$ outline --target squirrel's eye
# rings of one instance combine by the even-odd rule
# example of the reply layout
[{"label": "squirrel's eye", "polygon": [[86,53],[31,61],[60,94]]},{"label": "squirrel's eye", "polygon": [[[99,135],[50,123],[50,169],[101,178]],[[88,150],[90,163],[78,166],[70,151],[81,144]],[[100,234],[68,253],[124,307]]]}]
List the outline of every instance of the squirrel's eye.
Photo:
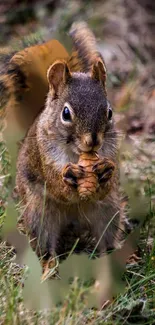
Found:
[{"label": "squirrel's eye", "polygon": [[108,111],[108,120],[111,120],[113,113],[111,108],[109,106]]},{"label": "squirrel's eye", "polygon": [[71,114],[69,108],[66,106],[65,106],[62,113],[62,117],[64,121],[69,122],[71,121]]}]

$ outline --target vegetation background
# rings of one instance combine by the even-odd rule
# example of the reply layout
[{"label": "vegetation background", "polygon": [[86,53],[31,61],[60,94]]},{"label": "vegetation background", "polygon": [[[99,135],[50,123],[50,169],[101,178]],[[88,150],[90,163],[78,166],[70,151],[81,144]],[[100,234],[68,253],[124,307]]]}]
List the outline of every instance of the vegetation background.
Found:
[{"label": "vegetation background", "polygon": [[[111,303],[102,305],[101,309],[89,308],[86,303],[87,294],[91,287],[90,283],[80,284],[76,277],[70,286],[70,291],[66,294],[62,303],[52,307],[48,304],[45,310],[33,311],[33,304],[28,307],[23,302],[23,285],[28,277],[29,271],[27,266],[17,264],[13,247],[7,247],[5,241],[1,240],[0,251],[0,324],[121,324],[155,324],[155,229],[154,225],[155,211],[155,66],[154,62],[155,50],[154,36],[155,32],[155,2],[150,0],[87,0],[83,0],[23,1],[14,0],[4,1],[0,0],[0,49],[4,48],[9,52],[11,48],[18,45],[23,37],[27,39],[32,34],[37,38],[41,37],[50,38],[57,37],[65,46],[69,46],[66,35],[71,24],[77,20],[86,20],[96,36],[99,48],[105,60],[108,72],[108,94],[115,111],[115,117],[118,124],[121,147],[120,155],[122,188],[130,197],[127,213],[133,220],[137,219],[142,223],[137,251],[128,262],[123,277],[125,287],[123,292],[118,293]],[[10,182],[10,158],[5,143],[0,133],[0,186],[1,190],[0,205],[0,223],[2,229],[6,216],[6,208],[8,204],[8,190]],[[30,280],[27,297],[33,296],[33,293],[39,289],[45,305],[47,300],[44,293],[48,287],[40,288],[34,277]],[[39,278],[36,264],[34,275]]]}]

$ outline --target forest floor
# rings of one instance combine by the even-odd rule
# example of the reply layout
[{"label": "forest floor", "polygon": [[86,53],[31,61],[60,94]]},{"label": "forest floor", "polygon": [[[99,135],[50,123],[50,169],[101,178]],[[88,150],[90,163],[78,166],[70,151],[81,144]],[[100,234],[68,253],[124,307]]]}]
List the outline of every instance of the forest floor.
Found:
[{"label": "forest floor", "polygon": [[[45,285],[41,287],[38,281],[40,275],[35,257],[31,256],[31,265],[35,270],[30,277],[29,267],[16,262],[13,247],[7,247],[3,240],[0,244],[0,324],[84,324],[155,324],[154,316],[155,312],[155,144],[155,71],[154,64],[155,46],[154,41],[155,23],[154,19],[155,9],[150,1],[126,0],[90,1],[49,1],[47,6],[34,1],[31,5],[28,0],[26,5],[13,0],[8,3],[0,4],[0,24],[1,28],[0,47],[10,48],[19,42],[22,37],[26,37],[33,33],[37,36],[41,34],[48,38],[56,37],[68,47],[66,34],[72,22],[78,19],[86,20],[98,39],[98,45],[107,65],[108,77],[108,93],[113,108],[116,121],[119,132],[121,185],[123,190],[129,197],[127,213],[131,219],[141,221],[140,234],[134,254],[128,261],[118,282],[117,295],[109,302],[101,304],[102,296],[98,295],[100,303],[100,308],[89,308],[87,304],[88,300],[88,295],[94,287],[90,280],[83,284],[75,277],[67,292],[64,284],[63,291],[68,293],[63,296],[62,302],[50,308],[51,298],[47,297],[48,287],[54,290],[51,284]],[[10,182],[10,158],[1,135],[0,140],[0,185],[1,189],[0,212],[0,225],[3,229],[8,201],[8,190]],[[48,308],[32,311],[38,294],[42,296],[41,305]],[[22,294],[27,286],[27,299],[30,305],[26,305]],[[108,281],[106,268],[102,265],[105,282]],[[133,233],[137,234],[138,226],[135,226]],[[107,266],[111,262],[115,270],[116,266],[108,259]],[[82,260],[76,260],[75,264],[82,263]],[[11,10],[11,3],[15,6],[15,10]],[[68,261],[68,270],[72,269]],[[29,276],[31,281],[26,285]],[[101,283],[97,283],[100,291]],[[128,256],[128,250],[124,252]]]}]

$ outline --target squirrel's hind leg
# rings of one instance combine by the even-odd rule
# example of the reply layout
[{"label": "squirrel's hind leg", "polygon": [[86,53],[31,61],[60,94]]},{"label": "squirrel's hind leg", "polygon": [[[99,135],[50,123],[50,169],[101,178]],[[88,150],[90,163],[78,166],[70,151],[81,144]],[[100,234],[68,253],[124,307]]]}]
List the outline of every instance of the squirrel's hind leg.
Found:
[{"label": "squirrel's hind leg", "polygon": [[111,251],[115,249],[120,248],[123,242],[123,236],[125,224],[124,223],[124,215],[119,205],[119,200],[118,202],[114,202],[110,196],[110,195],[102,202],[98,202],[98,206],[96,208],[96,213],[94,212],[95,213],[97,222],[93,230],[96,241],[95,248],[96,246],[96,251],[98,251],[100,256],[108,251]]},{"label": "squirrel's hind leg", "polygon": [[[18,184],[19,186],[18,190],[21,197],[22,197],[25,204],[24,210],[22,214],[22,219],[17,226],[20,228],[20,224],[22,221],[22,226],[25,232],[28,236],[30,241],[30,245],[37,255],[41,262],[42,267],[44,273],[46,261],[50,260],[50,265],[52,265],[51,261],[55,259],[56,253],[57,240],[59,235],[59,212],[51,201],[48,197],[44,198],[44,192],[42,186],[39,184],[35,184],[33,187],[30,183],[28,187],[28,182],[26,180]],[[26,189],[25,191],[24,184],[26,184]]]}]

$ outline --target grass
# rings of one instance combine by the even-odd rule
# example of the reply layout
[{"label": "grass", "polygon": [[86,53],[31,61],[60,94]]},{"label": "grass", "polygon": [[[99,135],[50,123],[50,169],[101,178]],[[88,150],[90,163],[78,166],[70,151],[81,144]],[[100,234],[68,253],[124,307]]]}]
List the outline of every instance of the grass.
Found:
[{"label": "grass", "polygon": [[[155,293],[154,268],[155,264],[152,253],[149,259],[146,256],[145,247],[143,247],[144,259],[137,265],[129,265],[124,276],[126,283],[125,293],[118,295],[109,306],[102,310],[88,309],[85,305],[84,294],[86,294],[88,289],[86,286],[79,285],[76,278],[70,287],[70,291],[68,295],[60,306],[54,307],[50,310],[46,311],[34,312],[25,308],[24,306],[22,294],[22,284],[27,275],[27,270],[19,268],[13,261],[12,251],[1,245],[1,257],[2,255],[0,266],[0,289],[1,294],[0,299],[0,314],[1,324],[87,324],[102,324],[106,321],[106,324],[144,324],[153,324],[155,305],[154,299]],[[146,259],[148,263],[146,269]]]}]

